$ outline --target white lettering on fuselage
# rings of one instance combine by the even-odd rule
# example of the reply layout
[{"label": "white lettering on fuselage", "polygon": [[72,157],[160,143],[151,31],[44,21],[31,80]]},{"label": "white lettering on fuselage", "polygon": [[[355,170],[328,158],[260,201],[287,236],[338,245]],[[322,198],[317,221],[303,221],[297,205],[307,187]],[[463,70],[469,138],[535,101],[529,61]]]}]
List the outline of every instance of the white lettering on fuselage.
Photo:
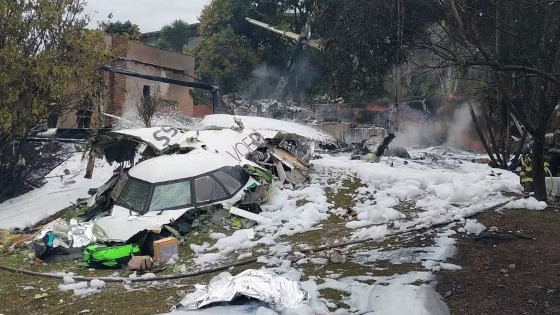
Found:
[{"label": "white lettering on fuselage", "polygon": [[231,151],[226,151],[228,154],[240,162],[242,162],[242,158],[245,158],[248,154],[252,152],[257,148],[265,143],[265,139],[258,132],[253,132],[239,142],[232,146],[233,155]]}]

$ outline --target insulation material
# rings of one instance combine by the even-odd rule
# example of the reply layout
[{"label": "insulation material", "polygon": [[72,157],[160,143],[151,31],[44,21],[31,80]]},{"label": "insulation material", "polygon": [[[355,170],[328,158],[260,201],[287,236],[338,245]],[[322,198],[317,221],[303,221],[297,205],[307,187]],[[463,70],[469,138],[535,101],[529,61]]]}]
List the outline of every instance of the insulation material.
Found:
[{"label": "insulation material", "polygon": [[187,295],[181,300],[180,305],[187,310],[195,310],[215,303],[230,302],[241,296],[257,299],[269,304],[273,309],[278,310],[296,308],[304,304],[308,298],[308,293],[302,289],[300,283],[282,276],[263,270],[247,270],[235,276],[228,276],[204,286],[196,286],[197,290]]}]

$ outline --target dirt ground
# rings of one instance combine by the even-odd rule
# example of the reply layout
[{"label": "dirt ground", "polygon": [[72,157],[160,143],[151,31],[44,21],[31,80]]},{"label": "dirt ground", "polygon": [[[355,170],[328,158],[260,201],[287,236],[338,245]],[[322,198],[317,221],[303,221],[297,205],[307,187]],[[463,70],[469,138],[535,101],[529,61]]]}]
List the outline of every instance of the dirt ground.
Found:
[{"label": "dirt ground", "polygon": [[[476,218],[489,229],[478,236],[459,233],[453,236],[457,239],[458,255],[450,262],[462,266],[462,270],[438,272],[437,288],[453,314],[560,314],[560,210],[548,209],[544,211],[509,210],[502,213],[492,212],[480,215]],[[187,292],[192,292],[195,284],[204,284],[217,274],[209,274],[177,281],[151,282],[143,284],[109,283],[100,292],[86,296],[76,296],[70,291],[63,292],[58,288],[62,281],[26,276],[0,270],[0,315],[15,314],[131,314],[154,314],[169,312]],[[434,237],[437,230],[432,230],[419,235],[395,237],[352,247],[349,251],[353,253],[347,262],[340,264],[313,262],[311,258],[327,260],[323,253],[309,254],[310,261],[297,266],[302,273],[302,282],[313,277],[319,286],[334,275],[338,278],[357,276],[384,277],[425,270],[420,262],[405,264],[382,260],[369,261],[360,259],[360,252],[367,253],[376,248],[381,252],[408,248],[412,254],[419,253],[434,245]],[[295,249],[321,245],[334,239],[344,241],[350,237],[350,231],[344,227],[347,219],[332,215],[312,230],[280,238],[278,242],[293,245]],[[114,271],[100,270],[89,270],[80,266],[79,261],[39,265],[30,265],[24,262],[32,250],[24,247],[11,254],[0,255],[0,264],[42,272],[73,272],[80,275],[99,277],[111,275]],[[354,191],[362,184],[355,180],[348,180],[343,188],[335,192],[327,191],[327,199],[337,208],[350,209],[354,203]],[[329,309],[348,308],[348,293],[337,289],[326,288],[319,290],[323,300],[330,303]],[[196,269],[191,262],[194,255],[187,245],[180,247],[180,261],[174,266],[169,266],[158,275],[179,273],[176,267],[183,264]],[[200,244],[210,242],[207,233],[193,233],[185,239],[185,244]],[[227,271],[236,274],[247,269],[259,269],[263,264],[255,263]],[[268,248],[260,246],[248,250],[255,257],[268,254]],[[404,203],[395,207],[404,213],[412,212],[411,204]],[[220,230],[220,226],[212,226],[211,230],[228,234],[233,231]],[[117,276],[128,277],[127,270],[118,270]],[[231,258],[235,262],[239,253],[235,252]],[[376,280],[367,280],[365,284],[373,284]],[[422,281],[412,285],[422,285]],[[310,202],[302,199],[300,203]]]},{"label": "dirt ground", "polygon": [[460,271],[443,271],[438,274],[437,290],[444,298],[450,309],[452,314],[560,314],[560,211],[552,209],[541,211],[532,211],[518,210],[501,213],[493,212],[480,215],[477,219],[488,228],[497,227],[497,232],[486,231],[477,236],[461,234],[457,237],[458,253],[455,263],[463,267]]}]

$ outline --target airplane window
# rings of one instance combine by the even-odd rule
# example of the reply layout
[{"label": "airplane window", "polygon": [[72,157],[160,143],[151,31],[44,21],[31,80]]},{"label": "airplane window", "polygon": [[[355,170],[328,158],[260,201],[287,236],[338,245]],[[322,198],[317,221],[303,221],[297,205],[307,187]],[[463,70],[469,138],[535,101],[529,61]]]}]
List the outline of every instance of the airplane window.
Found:
[{"label": "airplane window", "polygon": [[155,186],[150,205],[149,211],[156,211],[183,206],[191,204],[191,182],[187,180],[168,184],[164,184]]},{"label": "airplane window", "polygon": [[118,181],[111,192],[110,196],[113,200],[117,200],[120,195],[125,187],[128,180],[128,176],[127,174],[123,174],[119,177]]},{"label": "airplane window", "polygon": [[226,188],[230,194],[234,194],[242,185],[240,182],[230,175],[226,173],[223,171],[218,171],[214,173],[214,175],[222,185],[226,187]]},{"label": "airplane window", "polygon": [[236,166],[234,167],[228,167],[222,168],[223,171],[241,183],[246,183],[249,179],[249,174],[240,166]]},{"label": "airplane window", "polygon": [[205,176],[200,178],[195,179],[194,183],[195,187],[195,194],[197,203],[215,200],[221,199],[227,197],[227,196],[223,189],[219,185],[211,176]]},{"label": "airplane window", "polygon": [[131,177],[128,180],[128,182],[121,195],[117,203],[135,212],[142,213],[144,212],[144,207],[148,197],[150,190],[150,184]]}]

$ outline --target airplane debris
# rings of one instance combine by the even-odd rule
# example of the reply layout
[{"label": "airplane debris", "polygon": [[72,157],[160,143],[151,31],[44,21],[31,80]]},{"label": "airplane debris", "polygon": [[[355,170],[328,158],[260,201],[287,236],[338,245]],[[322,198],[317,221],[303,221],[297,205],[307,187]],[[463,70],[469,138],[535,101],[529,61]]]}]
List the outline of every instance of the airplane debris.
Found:
[{"label": "airplane debris", "polygon": [[274,309],[280,311],[284,309],[296,308],[304,304],[309,298],[307,291],[303,290],[299,282],[266,271],[249,269],[235,276],[229,276],[212,282],[205,286],[197,286],[197,290],[187,295],[181,300],[179,305],[180,309],[193,310],[206,307],[210,307],[214,304],[221,303],[230,303],[241,297],[246,297],[260,300],[268,304]]}]

